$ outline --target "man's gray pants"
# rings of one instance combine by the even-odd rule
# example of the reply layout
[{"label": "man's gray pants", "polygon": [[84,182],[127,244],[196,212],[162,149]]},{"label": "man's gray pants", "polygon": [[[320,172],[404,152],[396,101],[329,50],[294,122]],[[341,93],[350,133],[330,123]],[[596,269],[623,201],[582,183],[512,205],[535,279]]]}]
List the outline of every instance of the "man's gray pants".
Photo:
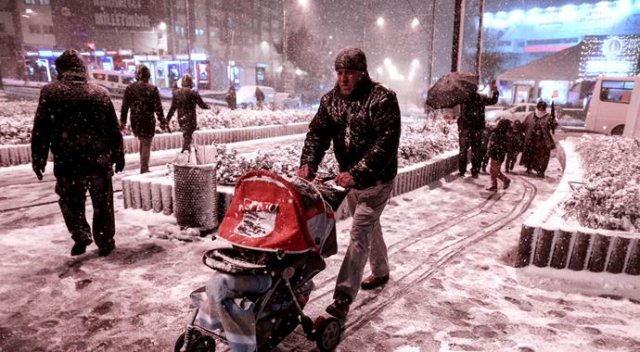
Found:
[{"label": "man's gray pants", "polygon": [[352,189],[347,196],[347,200],[352,218],[352,223],[350,235],[350,242],[339,272],[333,299],[341,299],[348,298],[353,302],[358,292],[368,258],[372,274],[377,277],[388,275],[390,270],[388,263],[387,248],[383,238],[380,222],[380,216],[390,197],[395,180],[360,190]]}]

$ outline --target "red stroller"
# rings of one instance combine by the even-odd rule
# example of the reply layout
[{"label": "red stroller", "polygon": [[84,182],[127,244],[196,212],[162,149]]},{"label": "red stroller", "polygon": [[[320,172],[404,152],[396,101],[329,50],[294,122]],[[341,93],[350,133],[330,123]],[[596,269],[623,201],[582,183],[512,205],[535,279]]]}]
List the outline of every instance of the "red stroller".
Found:
[{"label": "red stroller", "polygon": [[[328,183],[309,182],[300,178],[287,179],[266,170],[255,170],[245,174],[237,182],[233,198],[219,229],[218,237],[228,243],[226,247],[209,250],[203,256],[203,263],[216,271],[212,278],[224,278],[192,292],[191,297],[196,308],[185,331],[176,342],[175,351],[215,351],[216,341],[227,343],[235,350],[271,351],[301,323],[306,338],[316,342],[319,351],[332,351],[339,344],[343,327],[341,322],[333,317],[312,319],[303,312],[314,286],[311,279],[326,267],[323,257],[337,253],[334,209],[338,207],[346,195],[346,190]],[[252,289],[240,290],[220,289],[221,284]],[[218,291],[224,291],[225,296],[216,295]],[[225,318],[232,321],[225,325]],[[247,341],[254,341],[244,346]]]}]

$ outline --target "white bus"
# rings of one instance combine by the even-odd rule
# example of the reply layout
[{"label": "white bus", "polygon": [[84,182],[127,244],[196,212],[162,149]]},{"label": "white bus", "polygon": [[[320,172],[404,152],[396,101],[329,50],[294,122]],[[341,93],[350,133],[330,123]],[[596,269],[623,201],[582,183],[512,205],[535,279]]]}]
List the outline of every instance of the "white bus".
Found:
[{"label": "white bus", "polygon": [[631,114],[633,123],[637,117],[637,104],[631,104],[635,101],[640,100],[640,76],[633,77],[601,77],[597,78],[589,105],[586,118],[586,129],[591,131],[613,135],[622,135],[625,129],[628,115]]},{"label": "white bus", "polygon": [[92,70],[90,73],[90,80],[95,83],[105,88],[113,95],[120,96],[124,95],[124,91],[129,84],[135,82],[135,77],[133,73],[126,71],[116,71],[96,70]]}]

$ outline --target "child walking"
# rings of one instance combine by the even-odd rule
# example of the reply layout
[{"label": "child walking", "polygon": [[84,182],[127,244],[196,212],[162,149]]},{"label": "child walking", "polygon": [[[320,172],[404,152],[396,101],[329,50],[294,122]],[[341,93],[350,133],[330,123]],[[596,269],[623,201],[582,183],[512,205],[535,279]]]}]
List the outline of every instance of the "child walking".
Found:
[{"label": "child walking", "polygon": [[501,171],[501,166],[505,158],[507,147],[507,135],[509,132],[511,125],[511,121],[502,118],[498,123],[491,135],[488,148],[488,153],[490,160],[490,168],[491,186],[486,190],[493,191],[497,191],[497,183],[498,177],[504,184],[503,188],[506,189],[509,187],[511,180],[504,175]]}]

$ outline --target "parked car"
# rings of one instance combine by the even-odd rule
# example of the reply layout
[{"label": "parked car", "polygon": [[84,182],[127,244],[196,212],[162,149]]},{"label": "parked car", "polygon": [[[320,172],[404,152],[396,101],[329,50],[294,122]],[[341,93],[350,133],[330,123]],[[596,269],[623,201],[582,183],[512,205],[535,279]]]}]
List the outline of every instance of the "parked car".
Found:
[{"label": "parked car", "polygon": [[302,105],[300,97],[296,97],[291,94],[282,92],[277,92],[279,93],[275,93],[275,107],[282,110],[289,109],[300,109]]},{"label": "parked car", "polygon": [[265,100],[264,102],[267,107],[275,103],[275,90],[271,87],[265,86],[247,85],[239,88],[236,92],[236,98],[237,106],[243,109],[248,108],[253,108],[257,106],[256,98],[255,95],[256,87],[259,87],[265,95]]},{"label": "parked car", "polygon": [[126,71],[118,71],[96,70],[92,70],[90,73],[90,80],[95,83],[105,88],[112,94],[120,96],[124,95],[124,91],[129,84],[135,82],[135,77],[133,73]]},{"label": "parked car", "polygon": [[494,127],[499,119],[507,119],[513,122],[517,120],[523,122],[527,115],[535,110],[536,104],[534,103],[520,103],[515,105],[504,108],[500,110],[494,110],[485,112],[485,119],[487,126]]}]

